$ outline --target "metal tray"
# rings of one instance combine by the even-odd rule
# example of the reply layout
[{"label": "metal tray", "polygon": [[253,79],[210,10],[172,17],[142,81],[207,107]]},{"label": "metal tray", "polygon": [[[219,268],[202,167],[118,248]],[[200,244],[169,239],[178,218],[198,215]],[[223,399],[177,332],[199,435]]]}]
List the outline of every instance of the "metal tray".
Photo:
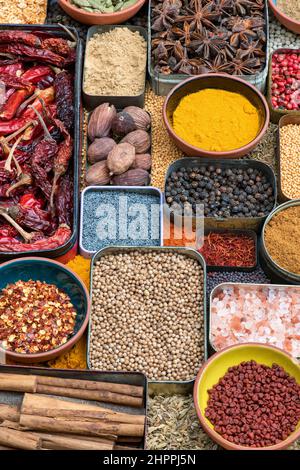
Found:
[{"label": "metal tray", "polygon": [[292,110],[285,110],[277,109],[273,108],[271,100],[272,75],[272,58],[275,53],[281,53],[294,52],[300,55],[300,49],[286,48],[280,48],[273,51],[270,56],[269,65],[269,71],[267,87],[267,101],[269,106],[270,112],[270,117],[272,122],[278,124],[281,117],[285,115],[294,116],[300,116],[300,111]]},{"label": "metal tray", "polygon": [[[284,202],[289,201],[292,199],[284,194],[282,187],[281,168],[281,161],[280,138],[280,129],[285,126],[289,124],[296,124],[300,126],[300,112],[295,112],[298,114],[292,113],[286,114],[281,117],[279,121],[279,125],[277,131],[277,141],[276,154],[278,166],[278,195],[280,202]],[[300,187],[299,189],[299,196],[300,194]]]},{"label": "metal tray", "polygon": [[[86,135],[86,139],[84,140],[83,145],[85,146],[86,152],[85,170],[87,171],[92,165],[93,164],[89,163],[87,153],[89,145],[91,145],[90,139],[89,139],[88,135]],[[152,144],[152,127],[150,123],[150,129],[147,131],[150,137],[150,148],[147,153],[148,153],[152,156],[151,152]],[[148,170],[150,182],[149,185],[151,185],[151,167],[150,170]],[[92,110],[88,115],[87,122],[89,122],[92,112]],[[118,111],[116,112],[121,112],[124,108],[120,108],[116,110]],[[144,110],[145,111],[146,111],[150,118],[151,120],[151,115],[148,111]],[[121,142],[122,138],[120,138]]]},{"label": "metal tray", "polygon": [[93,192],[114,191],[137,192],[150,195],[154,195],[158,197],[160,202],[160,235],[159,242],[161,246],[163,243],[163,197],[162,193],[158,188],[147,186],[112,186],[108,185],[106,186],[89,186],[84,189],[81,195],[81,204],[80,223],[79,244],[79,248],[80,254],[86,258],[92,258],[96,252],[85,249],[83,243],[83,230],[84,208],[84,198],[86,193],[90,191]]},{"label": "metal tray", "polygon": [[[155,73],[152,63],[152,57],[151,55],[152,49],[151,45],[152,41],[151,18],[151,0],[149,0],[148,13],[148,74],[150,78],[151,86],[156,95],[166,96],[176,85],[191,76],[186,74],[175,74],[165,75],[161,73]],[[264,15],[266,22],[265,30],[267,39],[266,44],[266,63],[264,69],[259,73],[252,75],[243,75],[239,77],[257,87],[262,92],[264,93],[266,86],[268,72],[269,52],[269,19],[267,1],[265,1],[265,6]]]},{"label": "metal tray", "polygon": [[[224,169],[240,168],[243,169],[252,168],[262,171],[268,178],[272,185],[274,196],[274,208],[276,204],[277,194],[276,180],[274,172],[271,167],[264,163],[259,161],[247,159],[237,160],[224,160],[201,158],[184,158],[177,160],[169,166],[165,180],[165,187],[168,178],[173,171],[177,171],[181,167],[191,168],[206,165],[218,166]],[[224,218],[204,217],[204,228],[211,230],[222,228],[225,229],[232,229],[251,230],[259,232],[267,216],[262,217],[232,217]],[[164,196],[164,206],[167,216],[173,221],[174,217]],[[196,218],[194,215],[186,218],[191,218],[194,228],[196,224]]]},{"label": "metal tray", "polygon": [[[278,288],[284,290],[290,287],[295,288],[298,287],[294,285],[272,284],[249,283],[241,283],[225,282],[218,285],[211,291],[210,296],[210,303],[208,317],[208,336],[207,334],[208,342],[209,356],[219,351],[215,349],[211,336],[211,329],[212,321],[211,308],[212,300],[221,288],[228,286],[234,286],[249,287],[251,290],[259,286],[264,286],[272,288]],[[299,296],[300,294],[300,285],[299,288]],[[240,342],[236,344],[241,344]]]},{"label": "metal tray", "polygon": [[[86,58],[86,51],[85,56],[83,72],[83,76],[82,89],[84,105],[88,110],[92,110],[102,103],[107,102],[114,105],[117,108],[123,108],[127,106],[137,106],[142,108],[144,107],[145,91],[146,77],[147,63],[145,69],[145,75],[144,84],[142,92],[138,95],[126,96],[116,96],[94,95],[89,94],[85,92],[84,87],[84,81]],[[99,25],[93,26],[88,29],[87,37],[86,42],[88,43],[91,38],[98,33],[104,33],[112,30],[113,29],[126,27],[127,28],[134,32],[138,31],[142,37],[143,36],[147,43],[148,48],[147,32],[145,28],[139,26],[123,25]]]},{"label": "metal tray", "polygon": [[273,210],[266,219],[263,226],[259,253],[263,268],[267,274],[272,276],[276,281],[285,282],[289,284],[300,284],[300,275],[295,274],[290,272],[285,269],[280,267],[275,261],[273,261],[267,250],[265,243],[265,229],[268,224],[273,217],[281,211],[293,206],[300,206],[300,198],[298,199],[290,200],[280,205]]},{"label": "metal tray", "polygon": [[[173,252],[183,254],[197,261],[201,266],[203,270],[203,296],[204,346],[204,360],[208,358],[207,351],[207,330],[206,297],[206,267],[204,259],[196,250],[184,247],[127,247],[118,246],[114,247],[108,247],[101,250],[93,256],[90,275],[90,295],[92,299],[93,285],[93,267],[96,261],[97,261],[103,256],[122,252],[137,251],[150,251]],[[163,394],[169,395],[191,393],[194,383],[195,378],[185,381],[160,381],[148,380],[150,395]],[[91,316],[90,318],[88,329],[87,350],[87,364],[89,369],[91,368],[90,363],[90,351],[91,345],[90,341],[91,335]]]},{"label": "metal tray", "polygon": [[[52,258],[57,258],[67,253],[73,247],[77,240],[79,219],[79,176],[81,160],[81,151],[82,137],[81,133],[82,125],[81,94],[82,64],[82,60],[83,48],[82,43],[75,28],[68,27],[77,38],[77,44],[75,68],[74,83],[74,125],[73,138],[74,144],[72,165],[74,178],[73,219],[72,235],[66,243],[58,248],[45,250],[21,252],[0,252],[0,261],[5,260],[12,259],[16,257],[33,256],[40,256]],[[24,31],[41,33],[45,36],[55,36],[69,39],[69,35],[58,25],[52,25],[48,24],[44,25],[6,25],[0,25],[0,29]]]},{"label": "metal tray", "polygon": [[[113,382],[132,385],[142,386],[144,390],[143,398],[144,402],[144,405],[141,413],[139,409],[132,407],[115,405],[106,403],[101,403],[101,407],[105,407],[122,412],[129,412],[133,414],[141,414],[146,415],[147,413],[148,388],[147,379],[144,374],[136,372],[109,372],[93,370],[94,371],[84,370],[70,370],[35,367],[25,367],[10,365],[0,365],[0,373],[45,376],[57,377],[71,379],[77,379],[94,381]],[[21,392],[13,392],[1,391],[1,384],[0,387],[0,403],[3,404],[20,405],[24,394]],[[141,445],[141,450],[146,448],[147,421],[146,419],[144,436]],[[94,401],[68,398],[69,401],[94,404]]]},{"label": "metal tray", "polygon": [[246,267],[226,266],[212,265],[206,264],[207,271],[229,272],[233,271],[244,272],[251,272],[255,270],[258,264],[258,260],[257,237],[257,233],[252,230],[238,230],[232,229],[228,230],[224,229],[216,229],[212,230],[204,230],[204,235],[207,235],[212,232],[215,233],[226,233],[226,232],[237,235],[246,235],[250,237],[254,240],[255,250],[255,264],[250,267]]}]

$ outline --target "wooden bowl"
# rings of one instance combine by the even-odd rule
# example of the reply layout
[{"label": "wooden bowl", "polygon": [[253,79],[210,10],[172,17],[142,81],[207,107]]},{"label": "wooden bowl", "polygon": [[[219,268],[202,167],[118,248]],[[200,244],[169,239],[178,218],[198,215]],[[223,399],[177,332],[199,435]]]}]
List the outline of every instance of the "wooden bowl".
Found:
[{"label": "wooden bowl", "polygon": [[269,5],[274,15],[281,24],[291,31],[297,34],[300,34],[300,22],[295,20],[291,18],[285,14],[279,9],[277,7],[273,0],[269,0]]},{"label": "wooden bowl", "polygon": [[300,364],[286,352],[278,348],[258,343],[245,343],[226,348],[210,357],[202,366],[197,375],[195,382],[193,395],[197,414],[202,427],[211,438],[222,447],[229,450],[282,450],[287,448],[300,437],[300,420],[296,429],[288,438],[281,442],[272,446],[255,448],[246,446],[237,445],[225,439],[218,433],[214,429],[213,425],[205,416],[205,410],[207,406],[208,398],[208,390],[212,388],[227,371],[231,367],[239,365],[241,362],[246,361],[254,360],[258,363],[266,365],[270,367],[275,363],[284,368],[285,371],[295,378],[300,386]]},{"label": "wooden bowl", "polygon": [[55,285],[69,295],[72,303],[77,313],[74,332],[67,341],[66,343],[54,349],[44,352],[34,354],[18,353],[4,349],[0,346],[0,354],[5,357],[14,362],[31,364],[33,363],[49,361],[66,352],[81,338],[88,324],[90,309],[90,299],[89,294],[82,280],[72,270],[58,262],[46,258],[34,257],[26,257],[12,260],[0,265],[0,290],[4,288],[9,284],[12,284],[18,281],[38,280]]},{"label": "wooden bowl", "polygon": [[145,2],[145,0],[139,0],[133,5],[123,10],[117,12],[111,13],[90,13],[82,9],[81,9],[70,3],[70,0],[58,0],[58,3],[63,10],[71,17],[77,21],[84,24],[91,25],[97,25],[120,24],[125,22],[131,18],[141,9]]},{"label": "wooden bowl", "polygon": [[[225,74],[210,73],[186,79],[171,90],[164,103],[163,110],[163,120],[169,134],[176,144],[186,155],[194,157],[204,156],[210,158],[228,158],[232,159],[241,157],[249,153],[260,142],[268,128],[270,115],[268,105],[265,98],[254,86],[239,78],[230,76]],[[172,116],[181,99],[187,95],[208,88],[220,89],[228,91],[240,93],[250,100],[255,107],[260,111],[262,118],[261,128],[256,138],[246,145],[242,147],[229,151],[218,152],[210,151],[193,146],[182,139],[174,132],[172,124]]]}]

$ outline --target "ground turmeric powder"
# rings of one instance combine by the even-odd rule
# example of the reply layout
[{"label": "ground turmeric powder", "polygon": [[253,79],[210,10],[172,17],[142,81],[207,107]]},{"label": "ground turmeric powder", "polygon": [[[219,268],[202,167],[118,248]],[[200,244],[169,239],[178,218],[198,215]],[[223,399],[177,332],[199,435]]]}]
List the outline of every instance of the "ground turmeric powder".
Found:
[{"label": "ground turmeric powder", "polygon": [[244,96],[240,94],[219,89],[204,89],[194,93],[190,94],[181,99],[179,104],[173,114],[173,127],[176,134],[187,143],[199,148],[210,151],[230,151],[241,147],[251,142],[258,135],[261,125],[261,116],[259,110]]},{"label": "ground turmeric powder", "polygon": [[[74,345],[72,349],[68,352],[48,363],[51,368],[71,369],[83,369],[87,368],[86,357],[86,339],[85,335],[79,342]],[[90,278],[90,267],[91,263],[90,260],[86,259],[81,256],[77,256],[66,265],[75,272],[82,280],[85,284],[89,290]]]}]

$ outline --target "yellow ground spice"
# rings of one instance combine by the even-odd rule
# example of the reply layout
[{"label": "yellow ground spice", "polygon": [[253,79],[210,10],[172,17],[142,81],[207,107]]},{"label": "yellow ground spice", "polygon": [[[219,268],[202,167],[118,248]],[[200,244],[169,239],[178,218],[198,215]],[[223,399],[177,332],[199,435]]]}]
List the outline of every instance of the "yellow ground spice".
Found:
[{"label": "yellow ground spice", "polygon": [[[49,366],[53,368],[70,369],[83,369],[87,368],[86,357],[86,336],[84,336],[79,342],[75,344],[71,350],[65,354],[49,362]],[[82,280],[85,284],[88,289],[90,284],[90,268],[91,264],[90,260],[84,258],[78,255],[66,265],[75,272]]]},{"label": "yellow ground spice", "polygon": [[186,96],[182,99],[173,114],[173,127],[176,134],[186,142],[196,147],[210,151],[230,151],[241,147],[251,142],[257,135],[261,126],[261,118],[259,110],[244,96],[241,94],[218,89],[204,89]]}]

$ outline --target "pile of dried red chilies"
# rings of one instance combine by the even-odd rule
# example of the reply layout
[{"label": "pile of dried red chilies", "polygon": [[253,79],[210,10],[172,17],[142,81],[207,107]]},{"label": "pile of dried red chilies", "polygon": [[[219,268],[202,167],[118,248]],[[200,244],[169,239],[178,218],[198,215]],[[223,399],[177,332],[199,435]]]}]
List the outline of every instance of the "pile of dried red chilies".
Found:
[{"label": "pile of dried red chilies", "polygon": [[256,262],[255,240],[250,236],[245,234],[236,234],[228,232],[209,232],[204,238],[203,246],[198,250],[204,257],[208,266],[235,267],[253,267]]},{"label": "pile of dried red chilies", "polygon": [[0,252],[17,252],[52,249],[61,246],[70,238],[73,221],[73,183],[71,159],[73,151],[72,135],[74,118],[73,66],[76,58],[76,43],[62,38],[49,36],[45,34],[0,30]]}]

